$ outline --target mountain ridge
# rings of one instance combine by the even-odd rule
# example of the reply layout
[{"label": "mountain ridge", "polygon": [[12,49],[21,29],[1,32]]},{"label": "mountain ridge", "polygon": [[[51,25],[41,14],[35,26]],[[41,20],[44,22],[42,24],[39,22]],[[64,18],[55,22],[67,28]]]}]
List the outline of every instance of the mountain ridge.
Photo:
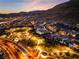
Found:
[{"label": "mountain ridge", "polygon": [[46,18],[47,18],[47,17],[52,20],[59,21],[61,21],[69,23],[79,23],[79,6],[78,8],[79,4],[78,2],[77,4],[74,2],[79,0],[72,0],[58,5],[57,5],[53,8],[46,10],[38,11],[24,12],[16,13],[4,14],[0,14],[0,17],[16,17],[20,16],[18,17],[23,16],[23,17],[26,16],[33,16],[43,18],[41,17]]}]

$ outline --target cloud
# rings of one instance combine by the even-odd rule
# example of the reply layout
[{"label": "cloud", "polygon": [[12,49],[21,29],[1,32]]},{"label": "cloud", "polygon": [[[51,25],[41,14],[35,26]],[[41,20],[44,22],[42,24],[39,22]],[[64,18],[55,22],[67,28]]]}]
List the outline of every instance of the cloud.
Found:
[{"label": "cloud", "polygon": [[[3,13],[6,12],[6,13],[17,12],[25,11],[25,12],[37,10],[46,10],[55,6],[56,5],[66,1],[69,1],[67,0],[17,0],[17,3],[16,0],[14,0],[14,3],[3,2],[2,4],[0,1],[0,12]],[[3,9],[4,12],[1,12]],[[7,1],[11,2],[9,0]],[[22,2],[21,3],[21,1],[22,1]]]},{"label": "cloud", "polygon": [[31,0],[31,2],[27,4],[28,3],[23,4],[22,8],[24,12],[25,11],[29,11],[38,10],[45,10],[50,8],[56,5],[55,2],[54,4],[52,0],[48,1],[50,0]]},{"label": "cloud", "polygon": [[24,11],[28,11],[27,12],[29,11],[40,10],[46,10],[55,6],[56,5],[66,1],[69,1],[67,0],[28,0],[31,2],[27,3],[27,2],[22,5],[20,10]]},{"label": "cloud", "polygon": [[5,14],[11,13],[15,13],[17,11],[15,10],[0,10],[0,13]]}]

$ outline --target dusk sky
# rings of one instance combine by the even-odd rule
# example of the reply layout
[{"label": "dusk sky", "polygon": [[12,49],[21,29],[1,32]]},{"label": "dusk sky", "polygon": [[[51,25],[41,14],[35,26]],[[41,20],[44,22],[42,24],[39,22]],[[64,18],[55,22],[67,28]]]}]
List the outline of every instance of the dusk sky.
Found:
[{"label": "dusk sky", "polygon": [[69,0],[0,0],[0,13],[9,13],[18,12],[25,11],[25,12],[37,10],[45,10],[53,7],[58,4],[68,1]]}]

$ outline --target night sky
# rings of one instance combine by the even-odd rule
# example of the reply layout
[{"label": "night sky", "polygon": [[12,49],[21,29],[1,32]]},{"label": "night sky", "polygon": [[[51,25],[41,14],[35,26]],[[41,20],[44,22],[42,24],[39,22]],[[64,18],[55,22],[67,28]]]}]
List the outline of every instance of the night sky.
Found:
[{"label": "night sky", "polygon": [[0,13],[9,13],[18,12],[25,11],[25,12],[37,10],[45,10],[53,7],[58,4],[68,1],[69,0],[0,0]]}]

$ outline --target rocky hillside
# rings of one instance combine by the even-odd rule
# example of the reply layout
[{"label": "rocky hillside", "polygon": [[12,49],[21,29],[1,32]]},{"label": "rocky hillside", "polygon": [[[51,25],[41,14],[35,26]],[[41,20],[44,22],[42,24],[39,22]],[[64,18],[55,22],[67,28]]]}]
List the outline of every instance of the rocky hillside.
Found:
[{"label": "rocky hillside", "polygon": [[48,10],[48,14],[54,16],[53,19],[58,20],[63,20],[65,22],[70,22],[79,23],[79,3],[76,4],[74,0],[71,0],[71,1],[64,3],[58,5],[53,8]]}]

